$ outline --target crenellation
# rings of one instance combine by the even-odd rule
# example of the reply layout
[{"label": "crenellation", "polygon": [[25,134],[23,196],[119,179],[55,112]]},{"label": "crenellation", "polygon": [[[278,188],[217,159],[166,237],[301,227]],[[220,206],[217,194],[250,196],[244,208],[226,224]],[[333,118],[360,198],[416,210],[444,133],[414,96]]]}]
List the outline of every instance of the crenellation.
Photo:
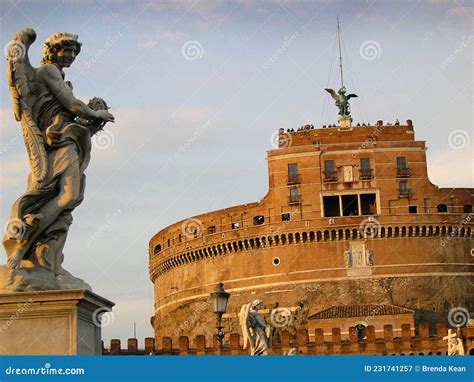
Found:
[{"label": "crenellation", "polygon": [[388,342],[392,341],[394,337],[393,334],[393,326],[388,324],[386,325],[384,325],[384,339],[387,343]]},{"label": "crenellation", "polygon": [[171,337],[163,337],[162,342],[162,351],[166,353],[171,353],[171,352],[173,348],[173,342]]},{"label": "crenellation", "polygon": [[195,340],[196,348],[196,354],[200,355],[204,355],[206,350],[206,337],[203,335],[198,335]]},{"label": "crenellation", "polygon": [[144,343],[145,354],[150,354],[154,352],[155,350],[155,338],[150,337],[146,337],[148,338],[145,338],[145,345]]},{"label": "crenellation", "polygon": [[132,354],[136,354],[138,349],[138,340],[135,338],[129,338],[127,342],[127,344],[128,352]]},{"label": "crenellation", "polygon": [[179,339],[179,346],[180,354],[185,355],[189,353],[189,338],[186,336],[180,336]]}]

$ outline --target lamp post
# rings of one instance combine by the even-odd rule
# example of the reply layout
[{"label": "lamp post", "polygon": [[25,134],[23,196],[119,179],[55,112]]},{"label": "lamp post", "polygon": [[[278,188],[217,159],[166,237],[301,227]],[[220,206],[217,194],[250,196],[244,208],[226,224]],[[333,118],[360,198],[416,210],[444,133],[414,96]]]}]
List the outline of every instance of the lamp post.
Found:
[{"label": "lamp post", "polygon": [[224,335],[222,328],[221,320],[224,313],[226,312],[227,304],[230,294],[224,291],[224,287],[222,282],[219,282],[216,287],[216,289],[214,292],[210,293],[211,297],[211,305],[212,311],[216,314],[217,320],[217,329],[218,351],[218,355],[222,355],[222,342]]}]

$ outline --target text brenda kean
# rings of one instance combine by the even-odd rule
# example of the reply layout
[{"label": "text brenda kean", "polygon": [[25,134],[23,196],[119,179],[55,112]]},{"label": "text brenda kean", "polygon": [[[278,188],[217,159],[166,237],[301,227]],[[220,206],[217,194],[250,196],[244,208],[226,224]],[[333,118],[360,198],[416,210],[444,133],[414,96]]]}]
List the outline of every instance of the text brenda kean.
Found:
[{"label": "text brenda kean", "polygon": [[50,364],[46,363],[43,367],[33,368],[24,368],[26,367],[19,368],[10,366],[5,369],[5,374],[8,375],[84,375],[85,373],[84,368],[52,368]]},{"label": "text brenda kean", "polygon": [[406,365],[365,365],[364,368],[364,372],[379,373],[405,373],[414,372],[437,373],[463,373],[467,372],[467,368],[464,366],[456,366],[452,365],[444,366],[428,366],[424,365],[420,366]]}]

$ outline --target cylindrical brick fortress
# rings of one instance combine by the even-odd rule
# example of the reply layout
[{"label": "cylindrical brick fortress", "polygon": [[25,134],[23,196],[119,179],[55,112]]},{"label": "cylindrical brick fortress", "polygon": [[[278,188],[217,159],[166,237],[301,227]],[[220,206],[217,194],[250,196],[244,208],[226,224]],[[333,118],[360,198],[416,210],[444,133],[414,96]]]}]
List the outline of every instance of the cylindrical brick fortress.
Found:
[{"label": "cylindrical brick fortress", "polygon": [[446,321],[448,311],[454,307],[472,310],[473,292],[472,219],[473,189],[440,189],[428,180],[424,141],[415,141],[411,120],[404,126],[384,126],[381,122],[374,126],[314,129],[308,126],[296,132],[279,132],[279,148],[268,152],[269,191],[261,201],[203,214],[174,224],[158,232],[149,242],[150,275],[155,291],[155,314],[152,321],[157,342],[165,335],[174,338],[204,334],[211,338],[215,330],[215,319],[208,304],[209,294],[221,280],[231,295],[224,323],[227,333],[239,331],[237,314],[241,305],[256,299],[263,300],[267,309],[282,307],[292,310],[291,329],[307,328],[309,315],[332,306],[370,303],[398,305],[415,311],[415,321]]}]

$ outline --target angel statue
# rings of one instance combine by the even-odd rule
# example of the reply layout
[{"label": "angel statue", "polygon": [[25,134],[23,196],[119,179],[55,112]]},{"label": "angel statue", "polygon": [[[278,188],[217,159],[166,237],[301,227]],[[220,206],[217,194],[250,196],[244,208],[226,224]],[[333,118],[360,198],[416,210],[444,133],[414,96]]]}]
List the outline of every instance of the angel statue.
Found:
[{"label": "angel statue", "polygon": [[243,349],[245,350],[249,341],[250,344],[251,355],[268,355],[270,326],[266,324],[265,320],[258,314],[258,309],[262,307],[263,303],[261,300],[256,300],[251,303],[245,304],[240,308],[239,319],[243,335]]},{"label": "angel statue", "polygon": [[20,122],[31,171],[28,177],[26,191],[13,205],[10,218],[5,226],[5,233],[2,241],[7,255],[7,265],[0,266],[0,291],[14,291],[91,288],[84,282],[73,276],[61,267],[64,257],[62,252],[72,218],[72,211],[83,201],[85,184],[85,171],[90,160],[91,137],[105,126],[105,122],[114,122],[114,116],[107,111],[107,104],[101,98],[93,98],[87,105],[73,95],[71,82],[65,81],[64,68],[69,68],[82,48],[77,35],[62,32],[53,34],[45,41],[41,66],[37,68],[31,66],[28,55],[29,48],[36,38],[35,30],[27,28],[17,32],[7,48],[7,79],[15,119]]},{"label": "angel statue", "polygon": [[350,106],[348,101],[350,98],[359,97],[355,94],[350,94],[346,95],[346,89],[343,85],[339,90],[337,94],[333,89],[325,88],[326,91],[331,94],[332,98],[336,101],[336,105],[339,109],[339,115],[342,117],[346,118],[350,118]]}]

